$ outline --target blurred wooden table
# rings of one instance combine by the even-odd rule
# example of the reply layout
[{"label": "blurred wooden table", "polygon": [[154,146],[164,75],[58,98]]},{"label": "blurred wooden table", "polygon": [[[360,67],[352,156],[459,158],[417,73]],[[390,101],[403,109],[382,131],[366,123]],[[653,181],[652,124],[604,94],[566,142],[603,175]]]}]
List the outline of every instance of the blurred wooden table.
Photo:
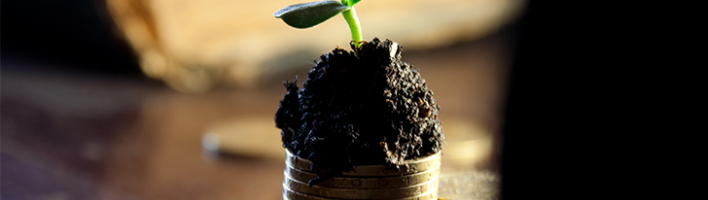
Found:
[{"label": "blurred wooden table", "polygon": [[[291,79],[296,74],[284,74],[280,77],[272,77],[273,83],[265,88],[253,89],[220,88],[202,95],[177,93],[160,83],[143,78],[110,76],[51,70],[20,70],[16,67],[2,72],[2,132],[1,173],[2,199],[254,199],[281,199],[283,160],[240,156],[218,157],[204,153],[200,143],[206,127],[215,121],[242,118],[271,120],[284,91],[280,80]],[[440,116],[444,124],[446,118],[466,119],[495,134],[499,125],[499,114],[510,50],[509,35],[497,35],[479,41],[456,45],[427,52],[403,52],[403,59],[418,68],[432,90],[441,108]],[[472,165],[443,164],[445,170],[496,170],[496,151],[492,151],[492,156]],[[307,70],[297,73],[303,81]],[[274,127],[272,134],[280,134]],[[23,63],[2,63],[7,65]]]}]

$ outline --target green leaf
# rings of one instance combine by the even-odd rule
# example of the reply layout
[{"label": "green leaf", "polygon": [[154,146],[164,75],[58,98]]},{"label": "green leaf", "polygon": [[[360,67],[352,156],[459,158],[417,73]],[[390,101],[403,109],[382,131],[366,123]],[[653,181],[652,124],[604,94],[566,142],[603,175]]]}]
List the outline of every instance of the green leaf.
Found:
[{"label": "green leaf", "polygon": [[357,3],[361,1],[362,0],[340,0],[343,2],[341,3],[350,7],[352,7]]},{"label": "green leaf", "polygon": [[309,28],[321,23],[338,14],[343,11],[350,9],[351,8],[336,1],[328,1],[321,1],[298,4],[288,6],[276,11],[273,15],[274,17],[283,19],[284,22],[289,25],[296,28]]}]

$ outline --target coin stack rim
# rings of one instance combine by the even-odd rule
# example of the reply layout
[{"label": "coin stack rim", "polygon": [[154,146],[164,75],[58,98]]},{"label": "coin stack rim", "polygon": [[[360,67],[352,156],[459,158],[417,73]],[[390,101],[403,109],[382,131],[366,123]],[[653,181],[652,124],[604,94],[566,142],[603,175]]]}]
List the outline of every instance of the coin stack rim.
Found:
[{"label": "coin stack rim", "polygon": [[[332,177],[316,184],[320,186],[332,188],[358,188],[362,189],[373,188],[391,188],[402,187],[424,183],[437,178],[440,176],[440,166],[418,173],[400,176],[374,177],[358,177],[342,176]],[[286,167],[284,171],[284,176],[299,182],[306,183],[317,175],[314,173],[297,169],[290,167]]]},{"label": "coin stack rim", "polygon": [[400,170],[390,169],[385,165],[368,165],[356,166],[354,170],[347,172],[343,172],[341,176],[333,177],[309,187],[306,180],[317,176],[309,169],[312,164],[309,160],[298,157],[285,148],[286,155],[283,185],[283,200],[292,200],[308,199],[317,200],[340,199],[387,199],[410,200],[420,200],[437,199],[437,195],[440,172],[440,158],[441,152],[417,159],[405,160]]},{"label": "coin stack rim", "polygon": [[[402,164],[399,165],[399,170],[389,168],[385,165],[363,165],[355,166],[353,170],[342,172],[342,175],[347,177],[358,176],[370,176],[375,177],[394,176],[398,176],[418,173],[424,171],[434,168],[439,167],[441,163],[441,151],[421,158],[405,160]],[[286,166],[294,168],[302,171],[313,172],[309,169],[313,162],[295,155],[287,149],[285,149],[286,155]]]}]

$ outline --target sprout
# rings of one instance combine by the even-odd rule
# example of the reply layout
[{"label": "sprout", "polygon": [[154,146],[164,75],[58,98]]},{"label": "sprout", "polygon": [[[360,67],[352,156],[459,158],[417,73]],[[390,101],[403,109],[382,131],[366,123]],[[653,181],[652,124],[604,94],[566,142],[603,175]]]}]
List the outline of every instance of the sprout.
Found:
[{"label": "sprout", "polygon": [[276,18],[281,18],[287,24],[295,28],[309,28],[321,23],[333,17],[341,12],[348,24],[352,35],[352,40],[356,45],[357,48],[361,47],[359,43],[363,41],[359,21],[353,6],[361,0],[341,0],[341,3],[336,1],[326,0],[306,3],[296,4],[284,7],[273,14]]}]

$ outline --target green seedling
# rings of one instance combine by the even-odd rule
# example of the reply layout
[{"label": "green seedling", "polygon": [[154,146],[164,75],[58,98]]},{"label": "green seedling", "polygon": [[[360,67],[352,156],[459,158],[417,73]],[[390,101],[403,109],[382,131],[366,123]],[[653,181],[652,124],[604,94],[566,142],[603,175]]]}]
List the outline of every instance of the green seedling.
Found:
[{"label": "green seedling", "polygon": [[321,23],[333,17],[341,12],[349,26],[352,36],[352,40],[356,45],[357,49],[360,48],[360,44],[363,40],[359,21],[353,6],[361,0],[341,0],[341,3],[336,1],[326,0],[306,3],[296,4],[285,7],[277,11],[273,14],[276,18],[280,18],[291,27],[303,29],[312,27]]}]

